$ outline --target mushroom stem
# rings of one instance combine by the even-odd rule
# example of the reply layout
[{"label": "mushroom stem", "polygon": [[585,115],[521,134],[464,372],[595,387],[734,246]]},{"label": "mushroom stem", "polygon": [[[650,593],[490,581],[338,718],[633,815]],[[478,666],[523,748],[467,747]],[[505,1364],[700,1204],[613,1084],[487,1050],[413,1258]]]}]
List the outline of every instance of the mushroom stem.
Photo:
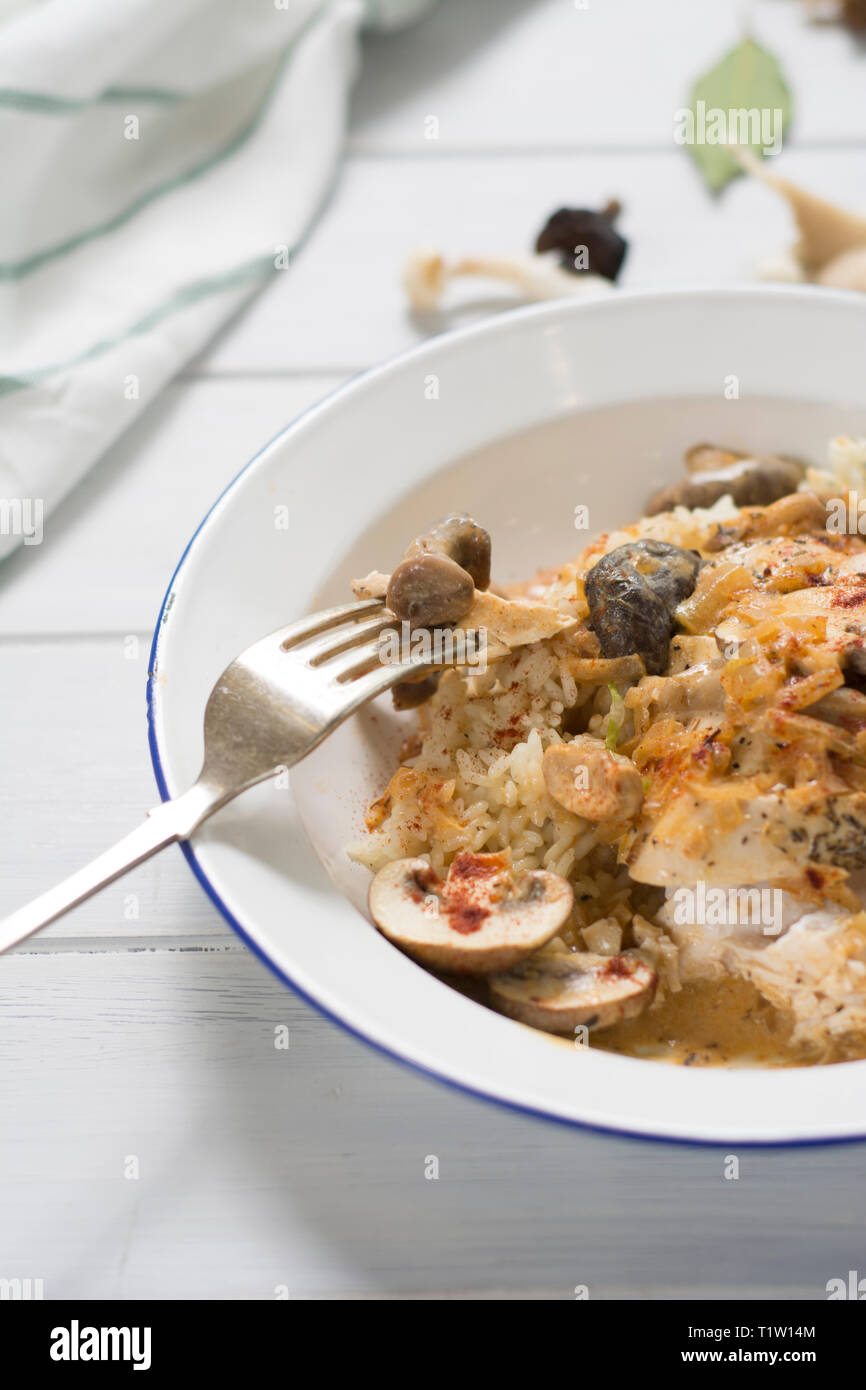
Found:
[{"label": "mushroom stem", "polygon": [[543,300],[577,294],[596,294],[612,288],[609,282],[593,274],[574,275],[541,255],[523,257],[493,256],[466,256],[448,263],[436,249],[415,253],[407,263],[404,273],[404,283],[412,308],[419,312],[430,312],[436,309],[449,282],[457,278],[474,276],[502,280],[517,289],[523,297],[532,300]]},{"label": "mushroom stem", "polygon": [[846,252],[866,247],[866,219],[817,196],[789,181],[769,172],[765,164],[754,156],[752,151],[740,146],[731,146],[731,152],[746,171],[781,195],[792,210],[800,235],[794,252],[808,275],[814,275],[829,262]]}]

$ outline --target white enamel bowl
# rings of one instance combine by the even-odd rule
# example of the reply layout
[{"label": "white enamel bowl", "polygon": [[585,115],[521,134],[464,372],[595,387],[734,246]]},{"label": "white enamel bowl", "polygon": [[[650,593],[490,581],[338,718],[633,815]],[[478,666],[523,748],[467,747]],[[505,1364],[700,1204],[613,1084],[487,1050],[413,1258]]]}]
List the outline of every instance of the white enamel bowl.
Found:
[{"label": "white enamel bowl", "polygon": [[[351,576],[394,564],[408,539],[450,509],[470,509],[493,534],[496,576],[508,582],[580,550],[590,533],[574,530],[575,507],[587,506],[593,533],[639,514],[654,483],[679,476],[681,451],[701,438],[822,459],[832,433],[866,433],[866,298],[807,289],[745,288],[616,295],[591,303],[560,302],[513,313],[433,341],[352,381],[288,428],[245,468],[207,516],[176,569],[157,625],[149,690],[151,746],[161,794],[177,794],[195,778],[201,759],[203,707],[212,683],[228,661],[250,642],[316,605],[346,600]],[[386,703],[346,727],[292,774],[291,789],[276,783],[255,789],[215,818],[188,847],[189,863],[227,919],[285,980],[335,1019],[394,1056],[479,1095],[556,1119],[659,1138],[730,1143],[807,1142],[866,1136],[866,1062],[786,1071],[687,1069],[572,1047],[501,1017],[438,982],[388,944],[363,915],[367,875],[347,862],[343,845],[358,834],[363,804],[383,787],[400,733]]]}]

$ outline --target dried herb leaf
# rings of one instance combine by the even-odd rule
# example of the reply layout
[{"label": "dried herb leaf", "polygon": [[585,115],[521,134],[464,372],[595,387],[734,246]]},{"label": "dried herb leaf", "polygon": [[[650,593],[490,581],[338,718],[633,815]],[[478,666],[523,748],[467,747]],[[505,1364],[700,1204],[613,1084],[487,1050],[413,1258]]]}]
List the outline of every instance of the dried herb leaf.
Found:
[{"label": "dried herb leaf", "polygon": [[691,91],[688,111],[678,113],[677,141],[687,145],[709,187],[716,192],[743,171],[726,144],[733,143],[749,147],[757,156],[769,149],[778,154],[783,134],[791,121],[792,103],[790,90],[777,61],[770,52],[750,38],[746,38],[697,81]]}]

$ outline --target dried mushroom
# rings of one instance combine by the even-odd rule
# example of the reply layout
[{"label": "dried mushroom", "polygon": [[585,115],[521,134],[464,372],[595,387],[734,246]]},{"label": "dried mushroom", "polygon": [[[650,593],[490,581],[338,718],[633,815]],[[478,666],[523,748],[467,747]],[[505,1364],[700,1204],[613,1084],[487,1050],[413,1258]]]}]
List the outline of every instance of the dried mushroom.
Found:
[{"label": "dried mushroom", "polygon": [[[613,199],[600,211],[562,207],[550,216],[538,236],[535,245],[536,252],[559,251],[561,268],[573,274],[593,273],[610,281],[615,281],[626,256],[628,244],[615,228],[614,223],[621,210],[619,202]],[[586,264],[583,263],[582,251],[586,252]]]},{"label": "dried mushroom", "polygon": [[554,937],[571,914],[574,893],[565,878],[539,869],[514,878],[508,855],[461,853],[455,857],[443,882],[422,857],[392,861],[376,874],[369,889],[369,911],[382,933],[421,963],[446,973],[476,975],[506,970]]}]

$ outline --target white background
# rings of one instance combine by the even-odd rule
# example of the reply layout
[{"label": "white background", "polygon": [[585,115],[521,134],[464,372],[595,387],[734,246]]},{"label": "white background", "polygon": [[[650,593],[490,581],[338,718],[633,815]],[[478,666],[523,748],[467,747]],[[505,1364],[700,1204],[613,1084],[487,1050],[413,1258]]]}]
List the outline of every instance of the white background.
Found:
[{"label": "white background", "polygon": [[[826,1280],[866,1266],[863,1147],[740,1153],[740,1180],[724,1180],[725,1151],[637,1143],[534,1121],[457,1094],[377,1055],[295,998],[235,939],[172,849],[0,963],[0,1277],[43,1278],[47,1297],[272,1298],[278,1285],[300,1295],[571,1297],[580,1283],[595,1297],[823,1297]],[[47,524],[44,545],[21,550],[0,573],[0,798],[3,827],[0,911],[12,908],[77,867],[133,825],[156,797],[145,740],[144,690],[151,629],[167,582],[188,537],[215,496],[264,441],[348,375],[419,339],[398,286],[401,262],[421,242],[455,253],[527,250],[544,217],[560,204],[595,206],[618,195],[631,245],[623,285],[751,278],[757,261],[792,239],[787,214],[765,191],[742,181],[714,200],[670,135],[693,78],[736,39],[742,6],[723,0],[499,0],[445,0],[427,21],[404,34],[367,40],[344,167],[329,206],[297,262],[163,396]],[[778,168],[827,194],[866,206],[866,53],[844,29],[808,26],[799,0],[766,0],[749,9],[755,33],[779,55],[795,92],[798,122]],[[290,1050],[274,1050],[274,1027],[290,1027]],[[424,1180],[426,1156],[439,1157],[439,1181]],[[470,318],[476,286],[450,323]],[[438,118],[439,140],[425,139],[426,117]],[[138,1157],[140,1178],[124,1177],[127,1156]]]}]

